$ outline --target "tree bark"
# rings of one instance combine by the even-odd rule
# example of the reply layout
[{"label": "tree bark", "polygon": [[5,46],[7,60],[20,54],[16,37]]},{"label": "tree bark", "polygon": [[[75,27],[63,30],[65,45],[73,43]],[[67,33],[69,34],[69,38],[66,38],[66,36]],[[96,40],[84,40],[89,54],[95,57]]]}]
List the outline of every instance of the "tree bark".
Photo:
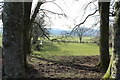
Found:
[{"label": "tree bark", "polygon": [[118,2],[116,2],[116,15],[114,27],[114,41],[113,45],[114,43],[113,50],[113,61],[111,70],[112,74],[111,72],[111,77],[115,79],[115,80],[119,80],[120,78],[120,1]]},{"label": "tree bark", "polygon": [[24,11],[23,8],[23,3],[21,2],[17,3],[11,2],[10,3],[6,2],[5,4],[4,2],[3,17],[2,16],[3,24],[3,65],[5,78],[19,78],[24,77],[24,71],[25,73],[24,64],[24,60],[23,47],[24,49],[23,42],[23,32],[24,28],[23,21],[23,14],[24,16],[23,11]]},{"label": "tree bark", "polygon": [[103,70],[106,71],[109,65],[109,59],[110,61],[109,56],[109,8],[110,2],[99,2],[99,6],[100,20],[100,63]]},{"label": "tree bark", "polygon": [[103,78],[103,79],[108,80],[110,79],[111,80],[111,79],[118,80],[120,79],[120,1],[118,2],[116,2],[116,16],[114,26],[114,33],[113,46],[112,45],[113,48],[113,52],[111,58],[110,64],[108,69],[106,73]]},{"label": "tree bark", "polygon": [[26,69],[27,67],[27,54],[30,54],[31,52],[31,33],[32,23],[33,23],[35,19],[37,14],[39,11],[40,6],[44,3],[40,2],[39,1],[32,16],[31,17],[30,19],[31,10],[32,2],[25,2],[24,5],[24,27],[25,25],[24,34],[24,57],[25,65],[24,63]]},{"label": "tree bark", "polygon": [[35,19],[37,14],[39,11],[40,6],[44,3],[40,2],[39,1],[36,7],[32,16],[31,15],[31,19],[30,16],[31,12],[32,2],[25,2],[24,5],[24,27],[25,25],[24,34],[24,57],[25,65],[24,63],[26,69],[27,67],[27,54],[30,54],[31,52],[31,33],[32,23],[33,23]]},{"label": "tree bark", "polygon": [[83,38],[82,34],[83,33],[78,33],[80,43],[82,43],[82,36]]},{"label": "tree bark", "polygon": [[31,50],[30,39],[30,26],[31,28],[30,23],[30,16],[31,12],[32,2],[24,2],[24,28],[25,26],[24,33],[24,59],[25,65],[24,63],[26,69],[27,67],[27,55],[30,54]]}]

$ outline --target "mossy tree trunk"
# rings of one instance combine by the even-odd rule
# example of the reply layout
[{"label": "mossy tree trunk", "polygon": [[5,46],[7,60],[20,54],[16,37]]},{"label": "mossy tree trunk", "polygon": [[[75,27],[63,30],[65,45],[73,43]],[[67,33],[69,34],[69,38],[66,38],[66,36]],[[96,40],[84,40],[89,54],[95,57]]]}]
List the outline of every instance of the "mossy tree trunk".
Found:
[{"label": "mossy tree trunk", "polygon": [[[35,19],[37,14],[39,11],[40,6],[44,3],[40,2],[38,2],[33,14],[31,15],[31,13],[32,2],[24,2],[24,27],[25,25],[24,34],[24,58],[25,64],[25,68],[27,68],[27,55],[31,53],[31,33],[32,25]],[[31,16],[31,17],[30,19],[30,14]]]},{"label": "mossy tree trunk", "polygon": [[24,29],[23,20],[24,22],[23,18],[23,14],[24,16],[23,11],[24,11],[23,8],[24,7],[22,2],[17,3],[16,1],[16,3],[12,2],[5,2],[4,4],[3,11],[3,15],[2,19],[3,23],[3,65],[5,78],[19,78],[24,77],[25,70],[24,67],[24,60],[23,47],[24,49],[23,40],[23,31]]},{"label": "mossy tree trunk", "polygon": [[114,43],[113,50],[113,59],[111,71],[111,77],[117,79],[115,80],[119,80],[120,78],[120,1],[118,2],[116,2],[116,14],[114,26],[114,40],[113,45]]},{"label": "mossy tree trunk", "polygon": [[109,8],[110,2],[98,2],[99,6],[100,21],[100,64],[101,66],[100,67],[105,71],[106,71],[109,65],[109,60],[110,62],[109,55]]},{"label": "mossy tree trunk", "polygon": [[111,80],[111,79],[118,80],[120,79],[120,1],[118,2],[116,2],[116,14],[114,26],[114,33],[113,48],[113,52],[111,58],[110,64],[108,69],[106,73],[103,78],[103,79],[108,80],[110,79]]}]

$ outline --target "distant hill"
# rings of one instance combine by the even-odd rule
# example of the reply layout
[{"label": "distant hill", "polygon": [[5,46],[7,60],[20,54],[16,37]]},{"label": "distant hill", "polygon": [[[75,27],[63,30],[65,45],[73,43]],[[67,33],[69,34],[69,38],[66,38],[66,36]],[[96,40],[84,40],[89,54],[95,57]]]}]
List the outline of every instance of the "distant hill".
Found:
[{"label": "distant hill", "polygon": [[[68,33],[72,30],[63,30],[56,28],[51,28],[50,30],[49,28],[50,34],[51,35],[62,35],[66,33]],[[93,29],[89,30],[84,33],[84,36],[96,36],[99,32],[99,30]],[[3,27],[0,27],[0,34],[4,33],[3,32]],[[78,36],[75,34],[76,35],[73,34],[71,35]]]},{"label": "distant hill", "polygon": [[[72,30],[63,30],[55,28],[51,28],[50,31],[50,35],[59,35],[67,33],[68,33]],[[96,36],[99,32],[99,30],[93,29],[89,30],[84,33],[84,36]],[[77,36],[77,34],[73,34],[71,35]]]},{"label": "distant hill", "polygon": [[70,30],[63,30],[55,28],[51,28],[50,31],[50,35],[60,35],[65,33],[66,32],[70,32]]}]

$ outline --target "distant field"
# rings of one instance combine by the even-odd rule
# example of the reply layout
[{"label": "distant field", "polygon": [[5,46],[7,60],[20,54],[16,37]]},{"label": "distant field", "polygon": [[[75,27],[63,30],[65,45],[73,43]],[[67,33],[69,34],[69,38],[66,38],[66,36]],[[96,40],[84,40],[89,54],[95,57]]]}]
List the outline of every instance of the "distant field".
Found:
[{"label": "distant field", "polygon": [[[68,37],[62,38],[62,40],[75,41],[79,41],[79,37],[75,36],[74,37],[72,36],[73,37]],[[84,37],[83,36],[82,41],[87,42],[93,41],[91,40],[95,37]],[[50,37],[50,39],[57,39],[55,38],[59,39],[62,37],[60,36],[55,37],[57,36],[52,36],[54,37]]]},{"label": "distant field", "polygon": [[99,48],[96,44],[88,43],[60,43],[60,44],[56,42],[52,42],[50,43],[45,43],[44,46],[40,52],[38,51],[34,51],[34,54],[42,56],[84,56],[95,55],[99,55]]}]

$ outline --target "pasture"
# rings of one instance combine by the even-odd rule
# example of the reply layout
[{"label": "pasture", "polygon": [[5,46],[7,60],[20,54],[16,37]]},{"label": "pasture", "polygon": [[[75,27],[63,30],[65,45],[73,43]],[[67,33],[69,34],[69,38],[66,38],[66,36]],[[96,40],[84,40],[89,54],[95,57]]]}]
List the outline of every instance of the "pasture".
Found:
[{"label": "pasture", "polygon": [[49,42],[45,42],[43,45],[43,48],[42,46],[41,51],[34,51],[34,54],[39,54],[44,56],[48,56],[46,55],[50,56],[54,55],[55,56],[88,56],[95,55],[99,55],[99,48],[97,44],[87,43],[64,43],[60,42],[62,43],[53,42],[47,43]]},{"label": "pasture", "polygon": [[35,69],[39,72],[37,73],[42,73],[42,75],[35,74],[33,75],[32,73],[32,76],[37,77],[44,77],[42,76],[49,78],[53,78],[57,80],[61,79],[64,80],[79,80],[83,78],[87,78],[89,79],[93,78],[97,80],[99,80],[102,76],[105,73],[101,71],[103,70],[99,70],[95,68],[95,65],[98,63],[99,59],[99,46],[97,44],[89,43],[65,43],[59,42],[61,43],[53,42],[45,42],[44,41],[43,46],[40,51],[33,50],[32,59],[31,57],[30,64],[34,65]]}]

